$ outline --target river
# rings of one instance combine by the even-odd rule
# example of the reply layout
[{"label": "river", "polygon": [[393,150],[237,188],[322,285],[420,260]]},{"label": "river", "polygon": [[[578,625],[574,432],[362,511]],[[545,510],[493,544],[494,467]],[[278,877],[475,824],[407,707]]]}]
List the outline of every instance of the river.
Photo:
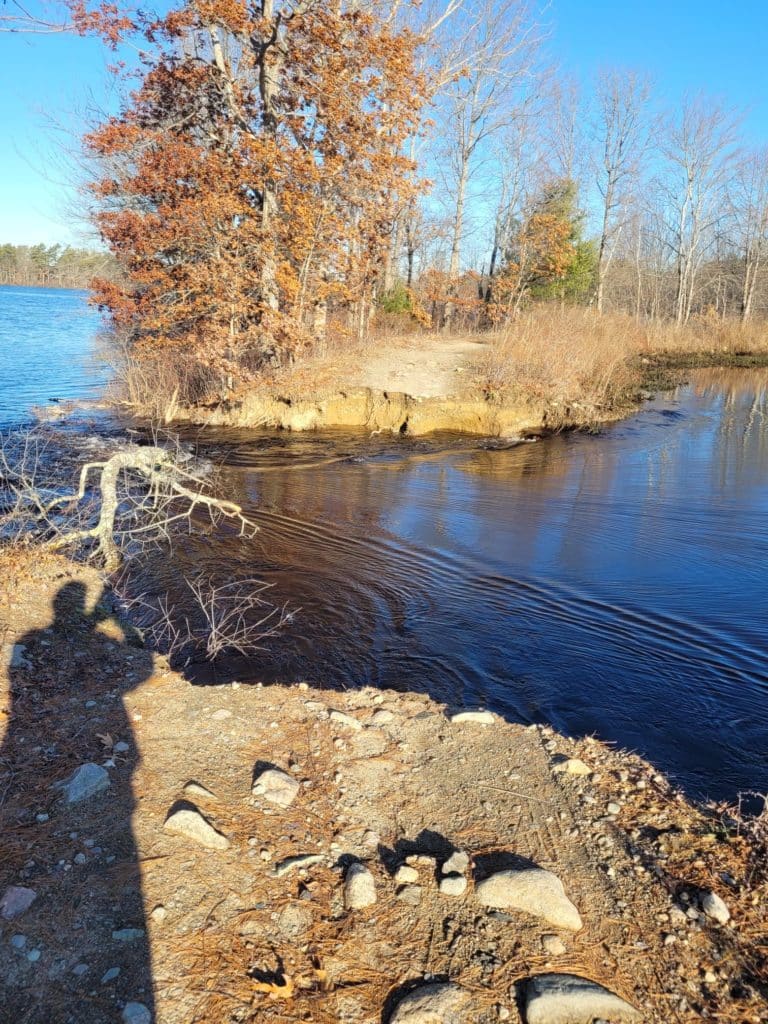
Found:
[{"label": "river", "polygon": [[[219,580],[256,575],[273,583],[272,599],[299,610],[292,625],[252,663],[226,665],[224,679],[296,681],[305,678],[339,690],[367,684],[426,692],[455,706],[487,706],[514,721],[545,722],[574,735],[592,734],[642,753],[694,795],[732,799],[740,790],[768,790],[768,621],[766,614],[768,547],[768,373],[698,371],[689,383],[645,406],[639,414],[596,435],[566,434],[509,448],[464,438],[386,439],[346,434],[299,435],[216,431],[185,432],[203,454],[222,467],[222,489],[245,507],[262,529],[253,541],[238,537],[227,527],[183,539],[173,560],[157,559],[146,582],[147,589],[180,594],[179,573],[203,570]],[[93,381],[86,373],[83,390],[90,394]]]}]

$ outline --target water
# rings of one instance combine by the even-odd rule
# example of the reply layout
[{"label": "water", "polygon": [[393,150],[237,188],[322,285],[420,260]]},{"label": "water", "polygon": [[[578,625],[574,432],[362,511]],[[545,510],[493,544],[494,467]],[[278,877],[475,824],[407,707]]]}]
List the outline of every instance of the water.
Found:
[{"label": "water", "polygon": [[100,325],[100,316],[86,305],[86,292],[53,289],[0,286],[0,427],[29,418],[29,406],[47,404],[52,400],[96,398],[107,379],[107,370],[94,358],[95,338]]},{"label": "water", "polygon": [[186,541],[173,568],[158,568],[160,584],[172,587],[180,564],[188,573],[203,569],[219,579],[258,574],[274,584],[274,599],[302,609],[289,632],[254,664],[232,664],[229,677],[291,681],[304,678],[338,689],[368,685],[425,691],[454,705],[487,705],[514,722],[545,721],[572,735],[594,734],[643,753],[695,795],[732,798],[739,790],[768,789],[768,622],[766,615],[768,544],[768,401],[765,376],[705,374],[598,437],[565,435],[502,450],[464,440],[372,442],[361,436],[201,434],[200,450],[224,464],[222,485],[262,527],[257,541],[243,541],[228,531]]}]

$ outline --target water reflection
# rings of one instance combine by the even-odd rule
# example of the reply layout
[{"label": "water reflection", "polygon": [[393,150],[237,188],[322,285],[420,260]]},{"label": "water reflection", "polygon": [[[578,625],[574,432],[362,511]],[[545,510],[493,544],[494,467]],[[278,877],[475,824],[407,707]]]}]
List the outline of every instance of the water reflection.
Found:
[{"label": "water reflection", "polygon": [[768,682],[764,568],[768,551],[768,450],[766,446],[766,380],[742,374],[698,375],[695,382],[597,438],[571,434],[506,449],[484,449],[453,438],[437,445],[402,440],[373,447],[362,436],[261,438],[204,434],[203,452],[226,460],[225,485],[262,525],[257,541],[191,538],[181,560],[220,573],[260,574],[274,582],[276,598],[304,608],[295,630],[257,665],[233,667],[241,678],[315,679],[333,688],[371,684],[426,691],[453,704],[486,703],[515,721],[548,721],[573,734],[593,733],[643,752],[696,793],[731,797],[738,789],[768,788]]}]

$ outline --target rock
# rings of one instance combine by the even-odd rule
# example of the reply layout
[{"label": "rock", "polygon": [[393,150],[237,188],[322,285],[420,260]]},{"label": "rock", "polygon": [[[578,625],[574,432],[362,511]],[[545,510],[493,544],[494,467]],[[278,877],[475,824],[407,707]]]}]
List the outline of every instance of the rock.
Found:
[{"label": "rock", "polygon": [[120,972],[120,967],[115,966],[108,969],[102,977],[101,980],[101,984],[107,984],[115,979],[119,976]]},{"label": "rock", "polygon": [[111,785],[108,773],[104,768],[94,763],[86,763],[77,768],[67,780],[55,784],[55,788],[61,788],[65,804],[74,804],[87,799],[107,789]]},{"label": "rock", "polygon": [[399,867],[394,876],[394,880],[398,883],[413,883],[418,881],[419,877],[419,873],[415,868],[408,865],[403,865]]},{"label": "rock", "polygon": [[72,973],[76,976],[80,977],[87,973],[89,969],[88,964],[81,963],[72,968]]},{"label": "rock", "polygon": [[152,1024],[152,1016],[150,1010],[143,1004],[136,1002],[128,1002],[123,1009],[121,1017],[123,1024]]},{"label": "rock", "polygon": [[27,955],[27,959],[31,962],[37,962],[41,957],[41,951],[38,949],[32,949]]},{"label": "rock", "polygon": [[377,727],[387,725],[393,722],[395,718],[394,713],[390,710],[381,708],[372,715],[371,724]]},{"label": "rock", "polygon": [[17,886],[12,886],[6,889],[0,901],[0,915],[6,920],[12,920],[25,912],[32,905],[38,894],[33,890],[25,887]]},{"label": "rock", "polygon": [[9,665],[9,670],[30,669],[31,665],[27,657],[27,649],[25,645],[19,644],[12,645],[11,654]]},{"label": "rock", "polygon": [[582,760],[578,758],[563,758],[553,764],[552,772],[559,773],[564,773],[576,776],[586,776],[592,774],[591,768]]},{"label": "rock", "polygon": [[362,845],[370,848],[374,848],[378,846],[380,842],[380,834],[373,830],[367,830],[362,837]]},{"label": "rock", "polygon": [[344,726],[355,731],[360,731],[363,727],[361,722],[352,716],[337,710],[332,710],[329,716],[331,721]]},{"label": "rock", "polygon": [[129,751],[130,745],[124,741],[120,741],[114,744],[113,751],[115,753],[125,753]]},{"label": "rock", "polygon": [[621,805],[615,802],[608,802],[606,810],[609,815],[618,815],[621,810]]},{"label": "rock", "polygon": [[288,807],[296,797],[300,790],[300,782],[292,776],[278,769],[268,769],[259,775],[252,788],[253,795],[262,796],[265,800],[283,807]]},{"label": "rock", "polygon": [[469,855],[463,851],[455,851],[442,865],[441,873],[444,875],[457,874],[464,874],[467,870],[469,866]]},{"label": "rock", "polygon": [[422,887],[418,885],[405,885],[396,892],[396,898],[406,904],[416,906],[421,902],[422,894]]},{"label": "rock", "polygon": [[212,826],[194,806],[190,805],[171,812],[162,827],[165,832],[187,838],[209,849],[222,850],[228,849],[230,845],[229,840]]},{"label": "rock", "polygon": [[499,909],[512,908],[523,911],[543,919],[554,926],[576,931],[582,928],[582,922],[578,911],[567,897],[560,879],[551,872],[538,868],[508,870],[495,873],[476,886],[476,894],[479,902],[485,906]]},{"label": "rock", "polygon": [[232,711],[228,709],[219,709],[211,715],[211,719],[215,721],[220,721],[225,720],[232,717]]},{"label": "rock", "polygon": [[132,942],[144,937],[145,933],[145,930],[141,928],[134,928],[128,927],[111,932],[113,941],[128,942]]},{"label": "rock", "polygon": [[491,712],[485,711],[463,711],[455,714],[451,716],[450,721],[455,724],[472,723],[486,725],[493,725],[497,718]]},{"label": "rock", "polygon": [[471,997],[468,991],[455,984],[449,983],[434,983],[421,986],[408,994],[398,1003],[389,1019],[389,1024],[468,1024],[476,1018],[471,1013]]},{"label": "rock", "polygon": [[345,907],[349,910],[363,909],[376,903],[376,893],[374,877],[364,865],[356,862],[351,865],[347,871],[344,888],[344,899]]},{"label": "rock", "polygon": [[22,950],[26,947],[27,938],[24,934],[14,934],[11,939],[11,945],[14,949],[18,950]]},{"label": "rock", "polygon": [[453,873],[442,877],[439,884],[439,890],[441,894],[456,897],[460,896],[466,891],[467,885],[467,881],[464,875]]},{"label": "rock", "polygon": [[565,954],[567,950],[566,945],[558,935],[549,933],[542,936],[541,941],[542,947],[547,954],[551,956],[561,956]]},{"label": "rock", "polygon": [[154,907],[150,915],[153,921],[158,924],[164,923],[167,913],[165,906],[159,904]]},{"label": "rock", "polygon": [[707,917],[724,926],[730,920],[731,914],[725,902],[716,894],[712,892],[703,892],[700,897],[701,907]]},{"label": "rock", "polygon": [[528,980],[525,992],[525,1017],[527,1024],[591,1024],[596,1018],[614,1021],[633,1021],[642,1019],[642,1015],[635,1007],[600,985],[582,977],[568,974],[543,974]]},{"label": "rock", "polygon": [[290,903],[278,913],[276,924],[278,930],[283,936],[293,940],[297,939],[306,933],[312,926],[313,919],[311,911],[304,907]]},{"label": "rock", "polygon": [[213,802],[218,802],[219,798],[211,791],[204,786],[194,781],[189,781],[184,787],[184,794],[190,797],[204,799]]},{"label": "rock", "polygon": [[318,854],[308,854],[289,857],[277,863],[270,871],[271,877],[280,878],[294,870],[310,867],[323,861],[323,856]]}]

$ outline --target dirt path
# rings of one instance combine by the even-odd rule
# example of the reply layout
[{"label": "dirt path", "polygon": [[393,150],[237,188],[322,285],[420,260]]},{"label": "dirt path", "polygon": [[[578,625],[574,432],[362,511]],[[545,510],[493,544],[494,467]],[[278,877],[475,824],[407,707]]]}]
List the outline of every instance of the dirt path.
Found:
[{"label": "dirt path", "polygon": [[[298,683],[293,687],[193,686],[156,658],[145,672],[146,654],[118,629],[106,606],[93,617],[99,577],[61,561],[21,558],[4,562],[0,617],[6,646],[27,637],[24,651],[6,647],[13,692],[3,698],[4,750],[16,750],[14,762],[0,761],[3,850],[0,860],[0,897],[12,886],[35,892],[30,908],[0,924],[3,955],[0,1019],[27,1024],[102,1024],[124,1020],[134,1024],[231,1024],[237,1022],[382,1024],[413,985],[451,981],[470,999],[460,1024],[526,1021],[526,985],[538,974],[573,974],[590,979],[629,1001],[646,1022],[764,1021],[761,986],[764,885],[753,872],[749,846],[728,835],[721,822],[689,805],[646,763],[595,742],[569,740],[546,729],[502,721],[456,721],[427,695],[367,689],[337,694]],[[512,907],[488,909],[477,887],[500,870],[534,866],[554,872],[584,922],[577,932]],[[171,808],[195,806],[226,840],[223,850],[163,830]],[[83,762],[103,766],[109,785],[81,802],[66,806],[53,786]],[[251,792],[253,778],[273,766],[294,780],[295,797],[285,808]],[[345,878],[356,861],[368,867],[377,901],[361,910],[345,906]],[[87,586],[87,635],[75,628],[81,611],[58,600],[55,626],[50,628],[52,602],[79,582]],[[470,860],[455,896],[440,890],[442,865],[457,850]],[[724,896],[733,918],[721,927],[701,910],[701,895],[711,889]],[[562,771],[566,758],[580,757],[588,775]],[[290,857],[314,858],[291,868]],[[185,789],[192,780],[210,792]]]},{"label": "dirt path", "polygon": [[400,346],[386,343],[364,358],[358,372],[353,374],[350,383],[354,386],[363,386],[378,390],[402,392],[416,398],[445,397],[454,396],[466,390],[472,367],[487,348],[485,344],[466,337],[446,337],[438,335],[425,335],[418,338],[411,344]]}]

